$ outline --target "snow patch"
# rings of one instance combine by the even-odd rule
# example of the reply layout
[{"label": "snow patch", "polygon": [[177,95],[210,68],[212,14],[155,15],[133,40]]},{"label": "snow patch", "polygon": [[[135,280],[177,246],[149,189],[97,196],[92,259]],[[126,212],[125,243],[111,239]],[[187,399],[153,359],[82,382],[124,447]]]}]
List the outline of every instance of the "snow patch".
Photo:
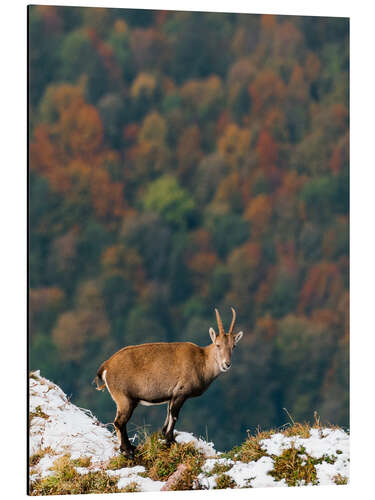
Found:
[{"label": "snow patch", "polygon": [[179,431],[175,431],[176,434],[175,437],[176,442],[181,443],[191,443],[195,446],[197,450],[202,452],[206,457],[216,457],[217,453],[214,447],[214,443],[205,441],[200,438],[196,438],[193,434],[187,432]]},{"label": "snow patch", "polygon": [[[30,482],[55,474],[52,468],[56,459],[67,454],[73,459],[81,457],[90,457],[92,463],[87,467],[76,467],[77,472],[83,475],[91,472],[104,471],[110,476],[118,478],[118,488],[123,489],[131,483],[136,483],[139,491],[160,491],[165,482],[153,480],[142,475],[147,471],[143,466],[126,467],[116,470],[106,470],[108,460],[120,454],[116,436],[95,418],[90,411],[79,408],[71,403],[59,387],[41,376],[38,370],[30,378],[30,430],[29,434],[30,456],[39,453],[43,455],[37,464],[31,467]],[[310,429],[310,435],[307,439],[299,436],[285,436],[281,433],[275,433],[271,437],[260,441],[260,445],[267,455],[249,463],[222,457],[222,453],[215,450],[214,443],[205,441],[188,432],[176,431],[175,439],[179,443],[192,443],[206,458],[194,487],[212,489],[216,487],[218,474],[211,474],[216,464],[230,467],[225,473],[235,482],[237,487],[264,487],[287,486],[286,480],[277,481],[270,474],[274,467],[274,459],[292,446],[301,451],[300,456],[304,462],[310,456],[317,459],[323,459],[323,463],[315,465],[318,484],[324,485],[335,484],[334,479],[338,475],[349,479],[349,434],[342,429]],[[305,481],[299,481],[299,485],[305,485]]]}]

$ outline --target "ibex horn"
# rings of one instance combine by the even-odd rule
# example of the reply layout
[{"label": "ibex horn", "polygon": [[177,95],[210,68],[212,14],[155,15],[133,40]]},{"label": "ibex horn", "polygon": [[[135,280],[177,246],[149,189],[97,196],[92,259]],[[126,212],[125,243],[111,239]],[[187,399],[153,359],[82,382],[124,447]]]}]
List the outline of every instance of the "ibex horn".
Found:
[{"label": "ibex horn", "polygon": [[232,312],[233,316],[232,320],[228,334],[232,334],[234,326],[236,319],[236,313],[233,307],[231,307]]},{"label": "ibex horn", "polygon": [[217,321],[219,331],[219,335],[225,335],[225,333],[222,322],[220,316],[219,312],[215,307],[215,310]]}]

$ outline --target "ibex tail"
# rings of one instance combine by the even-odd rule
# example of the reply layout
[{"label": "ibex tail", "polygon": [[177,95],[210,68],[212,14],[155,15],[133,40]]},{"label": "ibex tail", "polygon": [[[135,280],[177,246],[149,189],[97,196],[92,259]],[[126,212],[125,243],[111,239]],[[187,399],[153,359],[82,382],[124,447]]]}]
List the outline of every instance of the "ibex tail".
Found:
[{"label": "ibex tail", "polygon": [[99,391],[100,391],[104,390],[105,386],[106,386],[105,381],[102,377],[102,376],[104,369],[104,364],[102,364],[97,372],[97,374],[95,378],[93,379],[92,384],[96,384],[97,387],[95,388]]}]

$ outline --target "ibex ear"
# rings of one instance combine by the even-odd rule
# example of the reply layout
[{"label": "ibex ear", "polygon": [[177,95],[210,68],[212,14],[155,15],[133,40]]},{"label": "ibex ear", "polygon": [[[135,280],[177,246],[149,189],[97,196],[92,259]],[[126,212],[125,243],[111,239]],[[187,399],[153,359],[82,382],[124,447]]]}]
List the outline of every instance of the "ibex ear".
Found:
[{"label": "ibex ear", "polygon": [[215,343],[216,338],[216,334],[213,328],[211,327],[209,330],[210,337],[213,343]]},{"label": "ibex ear", "polygon": [[241,339],[243,335],[243,332],[242,331],[238,333],[234,336],[234,345],[236,345]]}]

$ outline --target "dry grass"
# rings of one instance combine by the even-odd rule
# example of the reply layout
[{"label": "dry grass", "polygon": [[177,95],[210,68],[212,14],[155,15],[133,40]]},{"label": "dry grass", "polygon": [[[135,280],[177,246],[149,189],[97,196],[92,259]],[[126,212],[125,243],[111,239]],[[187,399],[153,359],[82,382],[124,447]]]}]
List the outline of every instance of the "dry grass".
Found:
[{"label": "dry grass", "polygon": [[40,406],[37,406],[34,412],[29,412],[29,423],[35,417],[39,417],[44,419],[48,419],[50,417],[45,413],[43,412]]},{"label": "dry grass", "polygon": [[49,447],[46,448],[38,450],[35,454],[29,456],[29,463],[30,467],[33,467],[37,465],[44,456],[48,454],[50,455],[54,455],[56,453]]},{"label": "dry grass", "polygon": [[218,474],[224,473],[231,469],[233,465],[231,464],[222,464],[218,462],[216,462],[210,472],[207,474],[208,476]]},{"label": "dry grass", "polygon": [[132,467],[136,465],[140,465],[140,463],[136,463],[132,460],[126,457],[122,454],[119,455],[114,457],[110,459],[106,465],[106,468],[110,470],[117,470],[126,467]]},{"label": "dry grass", "polygon": [[72,460],[72,464],[76,467],[89,467],[91,464],[91,457],[79,457],[78,459],[74,459]]},{"label": "dry grass", "polygon": [[298,450],[294,448],[288,448],[279,456],[273,456],[274,464],[274,468],[269,474],[274,477],[278,481],[284,479],[289,486],[295,486],[304,481],[307,484],[317,485],[317,478],[315,465],[322,462],[322,460],[317,460],[306,455],[303,449]]},{"label": "dry grass", "polygon": [[342,474],[337,474],[333,479],[336,485],[347,485],[348,483],[348,478],[344,476],[340,475]]},{"label": "dry grass", "polygon": [[126,487],[121,490],[123,492],[140,492],[138,484],[135,482],[130,482]]},{"label": "dry grass", "polygon": [[136,452],[141,456],[143,463],[148,470],[150,479],[165,481],[174,473],[180,463],[185,463],[188,467],[189,474],[184,474],[184,476],[188,476],[191,480],[199,474],[202,465],[204,461],[204,456],[190,443],[173,443],[169,448],[166,444],[164,440],[160,439],[160,433],[155,433],[146,438],[145,442],[140,447],[139,451]]},{"label": "dry grass", "polygon": [[215,489],[225,489],[232,488],[230,489],[236,488],[236,484],[234,480],[228,475],[224,473],[221,473],[216,479],[216,484]]},{"label": "dry grass", "polygon": [[84,475],[79,474],[76,470],[76,466],[68,454],[56,459],[52,468],[54,474],[43,479],[35,482],[30,486],[30,496],[47,495],[79,494],[92,493],[110,493],[123,491],[117,488],[118,479],[108,476],[104,471],[94,472],[90,472]]},{"label": "dry grass", "polygon": [[176,470],[179,464],[184,463],[187,467],[185,471],[173,487],[172,490],[188,490],[193,488],[193,484],[196,478],[201,471],[201,467],[204,461],[204,456],[190,443],[174,443],[170,446],[167,445],[161,434],[157,432],[150,435],[144,432],[143,440],[138,446],[135,452],[134,460],[128,458],[122,455],[113,458],[108,462],[107,469],[116,470],[125,467],[132,467],[136,465],[141,465],[145,467],[147,472],[141,475],[155,480],[166,481]]},{"label": "dry grass", "polygon": [[[172,490],[184,490],[199,489],[197,478],[205,461],[204,455],[196,449],[192,443],[174,443],[169,447],[160,433],[147,434],[144,430],[142,439],[135,452],[134,460],[121,455],[114,457],[105,464],[105,469],[113,470],[140,465],[145,466],[145,472],[139,475],[153,480],[166,481],[177,469],[180,464],[185,464],[186,468],[171,487]],[[76,471],[76,467],[89,467],[91,462],[88,456],[73,460],[67,455],[56,460],[53,467],[53,475],[33,483],[30,495],[120,492],[117,486],[118,478],[108,476],[104,470],[81,475]],[[303,447],[295,448],[292,443],[291,447],[285,450],[280,456],[270,455],[274,463],[274,468],[269,474],[277,481],[285,480],[288,486],[297,486],[301,484],[317,485],[316,465],[323,462],[334,463],[334,458],[326,456],[316,459],[308,455]],[[261,441],[270,437],[276,433],[281,433],[288,437],[297,436],[308,439],[312,428],[323,429],[319,417],[315,413],[312,427],[308,422],[302,423],[292,421],[286,428],[263,431],[258,429],[254,435],[249,434],[245,442],[220,456],[248,463],[269,455],[261,447]],[[236,484],[227,473],[233,465],[216,463],[208,475],[216,475],[216,489],[236,488]],[[49,448],[30,457],[30,466],[35,466],[46,453],[54,453]],[[333,479],[337,485],[347,484],[348,479],[339,474]],[[134,481],[120,491],[139,491],[138,485]],[[37,408],[37,414],[42,411]],[[332,428],[335,426],[323,425]]]},{"label": "dry grass", "polygon": [[262,431],[258,430],[256,434],[252,436],[248,431],[248,437],[244,443],[239,447],[235,449],[235,453],[233,455],[233,460],[240,460],[247,463],[252,461],[256,461],[261,457],[266,455],[266,452],[261,448],[260,441],[269,438],[275,431],[270,430],[268,431]]}]

